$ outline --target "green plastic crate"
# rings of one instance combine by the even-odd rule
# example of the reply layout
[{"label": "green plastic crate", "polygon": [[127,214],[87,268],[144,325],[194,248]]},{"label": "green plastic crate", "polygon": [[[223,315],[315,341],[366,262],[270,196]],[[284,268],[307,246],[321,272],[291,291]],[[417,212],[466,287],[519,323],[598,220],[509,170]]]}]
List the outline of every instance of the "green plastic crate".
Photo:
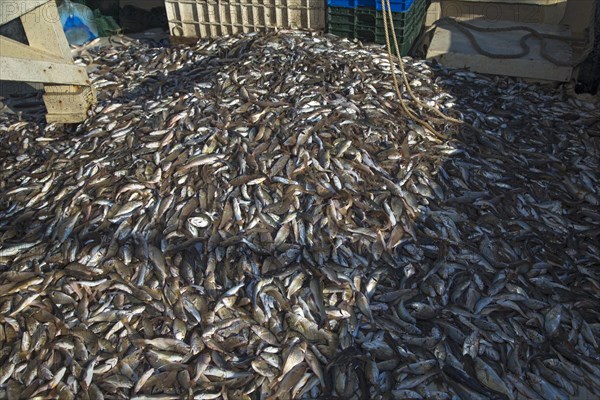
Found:
[{"label": "green plastic crate", "polygon": [[[328,32],[334,34],[352,39],[358,39],[365,42],[373,42],[381,44],[386,44],[385,31],[383,17],[383,12],[370,8],[364,8],[360,7],[354,8],[328,7]],[[425,18],[427,0],[416,0],[408,11],[400,13],[392,13],[396,36],[400,50],[402,56],[406,55],[410,50],[421,30]],[[393,41],[390,37],[390,42],[393,49]],[[388,22],[388,30],[392,29]]]}]

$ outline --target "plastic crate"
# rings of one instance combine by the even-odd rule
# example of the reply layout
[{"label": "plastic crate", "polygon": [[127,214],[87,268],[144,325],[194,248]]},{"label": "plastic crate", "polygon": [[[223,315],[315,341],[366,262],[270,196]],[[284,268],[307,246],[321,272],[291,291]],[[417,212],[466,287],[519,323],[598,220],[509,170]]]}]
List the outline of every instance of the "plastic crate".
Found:
[{"label": "plastic crate", "polygon": [[325,2],[320,0],[179,0],[165,0],[165,4],[171,36],[177,38],[202,38],[260,31],[270,31],[283,28],[321,30],[325,30]]},{"label": "plastic crate", "polygon": [[[386,39],[383,18],[383,12],[368,8],[358,8],[328,7],[328,32],[336,35],[353,39],[358,39],[365,42],[373,42],[381,44],[386,44]],[[392,13],[394,24],[395,32],[400,50],[402,56],[406,55],[410,50],[422,28],[426,11],[426,0],[415,0],[414,4],[407,12],[399,13]],[[388,22],[388,30],[392,29]]]},{"label": "plastic crate", "polygon": [[[382,10],[381,0],[328,0],[328,6],[331,7],[355,8],[362,7],[373,8],[377,10]],[[392,12],[406,12],[411,7],[415,0],[390,0],[390,4]],[[387,4],[386,7],[387,10]]]}]

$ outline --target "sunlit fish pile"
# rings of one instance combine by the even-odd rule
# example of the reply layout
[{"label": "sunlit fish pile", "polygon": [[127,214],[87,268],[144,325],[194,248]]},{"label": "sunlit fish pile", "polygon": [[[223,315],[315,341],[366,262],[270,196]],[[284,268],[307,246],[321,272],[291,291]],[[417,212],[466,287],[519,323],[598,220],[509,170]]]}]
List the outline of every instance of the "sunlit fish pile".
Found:
[{"label": "sunlit fish pile", "polygon": [[[193,47],[168,48],[128,41],[84,52],[78,62],[90,64],[99,99],[86,122],[75,127],[45,125],[34,116],[0,116],[0,399],[469,399],[591,399],[600,396],[600,272],[599,113],[594,106],[542,86],[442,69],[406,57],[407,78],[425,109],[406,93],[407,105],[435,129],[426,129],[403,114],[392,87],[386,51],[327,36],[285,32],[201,41]],[[473,125],[452,124],[429,111],[430,106]]]}]

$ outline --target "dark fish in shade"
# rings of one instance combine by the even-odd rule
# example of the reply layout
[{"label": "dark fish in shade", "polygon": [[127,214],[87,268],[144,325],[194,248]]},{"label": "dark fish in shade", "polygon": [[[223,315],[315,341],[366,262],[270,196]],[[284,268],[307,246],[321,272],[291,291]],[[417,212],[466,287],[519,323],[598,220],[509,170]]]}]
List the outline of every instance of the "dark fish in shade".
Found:
[{"label": "dark fish in shade", "polygon": [[[85,48],[76,63],[90,66],[99,101],[86,122],[74,127],[44,124],[42,114],[0,114],[0,399],[58,398],[73,399],[405,399],[585,399],[600,397],[600,276],[599,107],[587,101],[538,84],[447,69],[405,57],[406,77],[416,97],[406,96],[408,107],[442,135],[422,127],[403,114],[394,93],[387,54],[382,48],[315,33],[282,31],[203,40],[190,47],[166,47],[115,37],[107,47]],[[454,125],[427,110],[432,106],[471,125]],[[26,96],[7,99],[10,104],[30,101]]]}]

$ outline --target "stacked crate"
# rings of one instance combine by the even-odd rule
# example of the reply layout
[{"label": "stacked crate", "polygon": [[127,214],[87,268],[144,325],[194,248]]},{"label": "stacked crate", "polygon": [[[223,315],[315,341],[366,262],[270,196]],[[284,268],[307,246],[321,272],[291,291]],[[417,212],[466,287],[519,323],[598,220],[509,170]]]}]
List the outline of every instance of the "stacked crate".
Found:
[{"label": "stacked crate", "polygon": [[[386,44],[386,39],[384,25],[384,14],[382,9],[381,0],[328,0],[328,32],[352,39],[358,39],[362,41]],[[422,28],[427,7],[427,0],[390,0],[396,38],[402,55],[406,55],[409,51],[417,38]],[[391,27],[388,20],[388,31],[391,32]],[[391,37],[389,42],[393,42]]]},{"label": "stacked crate", "polygon": [[171,38],[173,42],[195,42],[199,38],[216,37],[226,35],[233,35],[241,33],[275,31],[281,29],[307,29],[321,31],[325,29],[325,3],[321,0],[164,0],[168,19]]}]

